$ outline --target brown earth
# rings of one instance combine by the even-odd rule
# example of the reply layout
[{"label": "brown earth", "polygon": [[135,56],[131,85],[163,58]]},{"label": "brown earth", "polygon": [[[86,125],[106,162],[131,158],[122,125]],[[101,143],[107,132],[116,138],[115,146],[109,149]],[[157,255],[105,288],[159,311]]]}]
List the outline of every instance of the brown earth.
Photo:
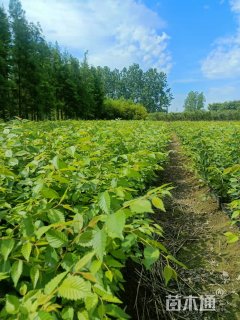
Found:
[{"label": "brown earth", "polygon": [[[230,226],[230,220],[226,213],[220,210],[218,203],[209,190],[191,168],[191,163],[182,150],[178,140],[175,136],[171,145],[170,162],[161,177],[161,183],[171,183],[175,187],[172,191],[172,198],[166,202],[167,213],[159,212],[154,217],[164,230],[165,238],[163,242],[174,256],[186,265],[188,269],[177,268],[178,275],[178,282],[172,281],[168,287],[165,286],[161,272],[164,263],[160,259],[149,274],[141,270],[135,270],[134,281],[129,273],[127,281],[129,281],[126,291],[132,293],[128,296],[127,303],[132,319],[145,320],[170,319],[222,319],[231,320],[240,319],[240,241],[233,244],[228,244],[223,232],[230,231],[237,231],[236,227]],[[166,311],[166,298],[168,294],[174,295],[179,294],[184,305],[184,296],[194,295],[199,302],[199,296],[213,295],[216,300],[216,306],[215,311],[202,312],[196,311],[184,311],[174,312]]]}]

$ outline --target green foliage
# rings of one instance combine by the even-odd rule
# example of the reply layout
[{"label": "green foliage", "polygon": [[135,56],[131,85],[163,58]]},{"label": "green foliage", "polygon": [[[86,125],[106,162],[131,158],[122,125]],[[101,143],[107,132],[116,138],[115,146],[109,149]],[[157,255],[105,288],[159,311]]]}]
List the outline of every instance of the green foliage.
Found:
[{"label": "green foliage", "polygon": [[122,271],[128,258],[149,267],[159,259],[169,260],[167,249],[159,242],[155,240],[155,236],[162,237],[162,228],[148,217],[148,213],[153,213],[155,208],[163,211],[165,198],[170,195],[171,186],[165,185],[147,191],[146,186],[152,185],[155,170],[161,170],[168,157],[167,147],[170,140],[170,133],[167,127],[144,121],[80,121],[44,122],[34,123],[27,121],[15,121],[0,124],[0,216],[1,220],[0,239],[0,277],[2,298],[0,302],[0,319],[16,320],[16,314],[20,320],[51,319],[129,319],[121,307],[120,292],[124,282]]},{"label": "green foliage", "polygon": [[162,121],[223,121],[236,120],[240,120],[240,110],[229,110],[215,111],[195,110],[197,111],[189,112],[183,112],[173,113],[175,112],[165,113],[161,112],[153,113],[148,114],[147,119],[147,120]]},{"label": "green foliage", "polygon": [[203,93],[202,92],[200,93],[196,91],[190,91],[187,96],[184,102],[184,111],[187,112],[193,112],[195,111],[204,109],[205,98]]},{"label": "green foliage", "polygon": [[10,26],[9,21],[7,15],[4,10],[4,8],[0,6],[0,119],[6,119],[9,115],[10,107],[9,103],[10,83],[9,76],[10,70],[9,66],[10,54],[10,41],[11,37],[10,32]]},{"label": "green foliage", "polygon": [[145,119],[147,116],[147,112],[145,108],[141,104],[137,104],[129,100],[119,99],[120,100],[108,99],[104,100],[103,113],[102,115],[104,119],[116,119],[118,118],[128,120],[136,120]]},{"label": "green foliage", "polygon": [[[186,123],[176,123],[172,125],[181,139],[186,151],[191,157],[195,166],[199,173],[212,190],[218,197],[220,202],[228,206],[232,214],[233,223],[237,223],[240,221],[239,217],[240,211],[240,165],[239,161],[240,157],[240,152],[239,148],[240,142],[240,127],[238,122],[227,123],[229,124],[218,122],[217,124],[207,123],[196,123],[193,128],[190,123],[184,122]],[[229,243],[234,242],[238,240],[238,236],[231,233],[225,233]]]},{"label": "green foliage", "polygon": [[212,111],[216,111],[231,110],[240,110],[240,101],[238,100],[236,101],[228,101],[221,103],[213,103],[208,105],[208,110]]},{"label": "green foliage", "polygon": [[126,100],[131,100],[144,106],[148,112],[162,111],[167,112],[169,106],[173,98],[167,83],[167,77],[164,72],[160,72],[155,68],[151,68],[144,72],[138,64],[133,64],[128,68],[124,67],[121,71],[117,69],[111,70],[107,67],[99,68],[102,75],[106,96],[111,99],[119,99],[123,98]]},{"label": "green foliage", "polygon": [[[167,111],[172,99],[172,95],[167,83],[167,77],[164,72],[160,72],[154,67],[144,72],[137,63],[121,70],[89,66],[86,52],[81,63],[67,52],[62,52],[57,44],[54,46],[46,41],[39,24],[28,22],[20,0],[9,0],[9,16],[5,13],[4,9],[0,7],[0,118],[8,120],[14,117],[35,120],[94,119],[113,119],[117,118],[128,119],[142,119],[146,118],[146,112]],[[111,100],[104,103],[105,97],[111,99],[117,99],[116,103]]]}]

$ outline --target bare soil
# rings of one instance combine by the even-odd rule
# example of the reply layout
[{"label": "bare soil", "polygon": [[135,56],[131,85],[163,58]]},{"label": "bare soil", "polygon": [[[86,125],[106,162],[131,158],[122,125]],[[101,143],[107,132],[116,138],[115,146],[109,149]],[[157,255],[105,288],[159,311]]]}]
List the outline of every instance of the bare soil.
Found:
[{"label": "bare soil", "polygon": [[[187,269],[180,267],[176,270],[179,274],[178,282],[172,281],[166,288],[161,272],[163,265],[162,259],[156,263],[152,271],[148,273],[142,269],[136,269],[134,275],[130,272],[127,276],[127,283],[126,292],[128,296],[125,302],[128,312],[132,314],[132,319],[143,320],[172,319],[219,319],[234,320],[240,319],[240,242],[228,244],[224,235],[225,231],[236,231],[236,227],[230,226],[230,220],[226,213],[220,210],[217,201],[206,186],[192,169],[191,162],[183,153],[177,137],[174,137],[171,145],[170,162],[160,178],[160,183],[170,183],[174,186],[171,199],[167,201],[167,213],[157,212],[154,217],[163,228],[165,233],[164,243],[172,254],[186,265]],[[174,311],[176,312],[166,311],[166,298],[168,294],[175,295],[180,295],[182,304],[186,301],[184,297],[195,296],[198,303],[200,296],[213,295],[216,300],[215,310],[202,312],[198,310]]]}]

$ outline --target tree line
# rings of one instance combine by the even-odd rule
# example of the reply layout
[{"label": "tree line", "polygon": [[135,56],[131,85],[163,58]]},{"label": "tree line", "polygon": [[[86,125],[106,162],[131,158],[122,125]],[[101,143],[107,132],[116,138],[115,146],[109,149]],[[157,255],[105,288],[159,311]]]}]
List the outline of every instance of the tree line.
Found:
[{"label": "tree line", "polygon": [[145,72],[136,64],[121,70],[112,70],[107,67],[95,67],[89,65],[86,54],[81,62],[67,52],[62,52],[57,43],[54,45],[47,42],[43,35],[40,25],[31,23],[27,21],[25,13],[19,0],[10,0],[8,14],[3,7],[0,7],[0,118],[7,120],[15,116],[33,120],[58,119],[89,119],[108,118],[106,113],[109,108],[109,101],[105,109],[106,98],[115,99],[125,99],[144,106],[148,112],[167,111],[172,99],[172,94],[168,87],[166,74],[155,69],[150,69]]}]

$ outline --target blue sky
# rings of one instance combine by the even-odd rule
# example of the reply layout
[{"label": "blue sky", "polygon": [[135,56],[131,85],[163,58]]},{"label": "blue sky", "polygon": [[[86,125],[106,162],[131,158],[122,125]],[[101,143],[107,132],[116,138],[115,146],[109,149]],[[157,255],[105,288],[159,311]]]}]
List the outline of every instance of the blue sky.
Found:
[{"label": "blue sky", "polygon": [[[154,67],[167,72],[169,85],[175,98],[170,109],[172,111],[181,111],[185,97],[190,90],[203,91],[208,103],[229,100],[240,99],[240,0],[161,0],[157,1],[147,0],[22,0],[23,7],[29,20],[35,22],[39,21],[47,40],[53,42],[58,41],[61,47],[66,49],[75,56],[82,59],[84,51],[89,50],[89,60],[91,64],[121,68],[136,62],[144,69]],[[9,0],[0,0],[6,8]]]}]

